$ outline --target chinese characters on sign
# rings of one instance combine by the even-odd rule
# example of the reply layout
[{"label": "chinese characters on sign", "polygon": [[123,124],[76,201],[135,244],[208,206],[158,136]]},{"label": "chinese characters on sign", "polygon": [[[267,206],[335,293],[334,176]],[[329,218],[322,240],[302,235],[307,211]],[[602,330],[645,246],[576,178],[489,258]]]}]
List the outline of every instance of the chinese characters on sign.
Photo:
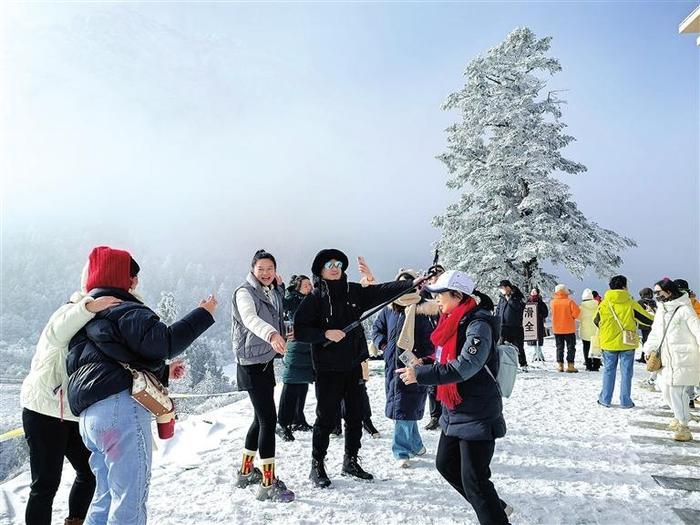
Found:
[{"label": "chinese characters on sign", "polygon": [[538,339],[537,304],[527,304],[524,311],[523,319],[524,341],[537,341]]}]

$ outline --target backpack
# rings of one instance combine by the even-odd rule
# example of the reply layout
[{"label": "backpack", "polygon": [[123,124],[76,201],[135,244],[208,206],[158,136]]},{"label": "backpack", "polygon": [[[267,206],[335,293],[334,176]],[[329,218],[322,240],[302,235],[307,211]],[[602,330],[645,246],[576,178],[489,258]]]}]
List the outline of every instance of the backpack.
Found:
[{"label": "backpack", "polygon": [[510,343],[496,344],[495,348],[499,355],[500,364],[498,373],[496,378],[492,373],[487,364],[484,367],[487,372],[496,383],[500,392],[502,397],[508,398],[512,393],[519,365],[518,356],[518,349]]}]

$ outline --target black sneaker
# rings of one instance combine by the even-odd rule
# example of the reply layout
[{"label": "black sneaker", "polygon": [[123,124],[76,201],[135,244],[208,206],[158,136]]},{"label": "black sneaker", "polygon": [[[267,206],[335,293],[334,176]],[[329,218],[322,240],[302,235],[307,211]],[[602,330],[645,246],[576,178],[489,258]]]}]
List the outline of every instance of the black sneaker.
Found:
[{"label": "black sneaker", "polygon": [[295,431],[307,432],[313,430],[313,426],[309,425],[308,423],[304,422],[305,423],[297,424],[292,426],[292,430]]},{"label": "black sneaker", "polygon": [[357,456],[350,456],[346,455],[343,462],[342,473],[343,476],[355,477],[359,479],[366,480],[373,480],[373,475],[366,472],[362,468],[359,464]]},{"label": "black sneaker", "polygon": [[314,459],[312,462],[312,466],[309,478],[316,487],[321,488],[326,488],[330,486],[331,482],[326,473],[324,463],[323,461],[318,461]]},{"label": "black sneaker", "polygon": [[288,442],[294,441],[295,439],[292,432],[291,426],[286,426],[284,427],[278,426],[275,432],[283,441]]},{"label": "black sneaker", "polygon": [[379,438],[380,437],[380,433],[379,432],[374,426],[371,420],[365,420],[367,421],[363,421],[363,429],[375,439]]},{"label": "black sneaker", "polygon": [[425,427],[426,430],[435,430],[439,428],[439,418],[431,417],[430,421],[429,422]]}]

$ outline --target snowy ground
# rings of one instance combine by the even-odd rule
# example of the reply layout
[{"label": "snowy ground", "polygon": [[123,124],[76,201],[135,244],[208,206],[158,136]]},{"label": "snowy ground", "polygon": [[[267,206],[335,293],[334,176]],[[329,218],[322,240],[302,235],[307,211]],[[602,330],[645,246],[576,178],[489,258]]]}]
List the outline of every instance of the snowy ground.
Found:
[{"label": "snowy ground", "polygon": [[[560,524],[681,523],[670,507],[700,508],[700,493],[661,489],[651,478],[651,474],[697,477],[698,467],[646,463],[637,455],[649,453],[680,456],[699,455],[700,448],[673,443],[668,432],[634,426],[636,422],[665,423],[669,420],[647,413],[662,406],[660,395],[637,389],[636,382],[644,373],[641,365],[637,365],[633,397],[638,407],[632,410],[606,409],[595,404],[601,380],[600,373],[558,374],[552,370],[553,349],[548,341],[544,352],[548,362],[544,367],[519,375],[514,396],[504,402],[509,434],[498,442],[492,467],[493,479],[500,496],[514,506],[513,524],[545,523]],[[372,483],[353,482],[339,476],[342,457],[342,440],[332,438],[327,465],[334,484],[332,490],[314,490],[307,478],[310,460],[310,433],[298,433],[295,443],[278,442],[278,474],[297,494],[297,501],[288,505],[256,502],[250,490],[233,489],[232,482],[253,410],[246,399],[200,416],[192,416],[178,426],[175,439],[159,443],[155,454],[149,507],[151,524],[316,523],[474,523],[476,518],[470,507],[441,479],[433,464],[439,432],[421,431],[429,454],[413,462],[411,469],[398,470],[390,452],[392,422],[383,416],[384,394],[381,376],[383,362],[372,362],[372,377],[368,385],[375,415],[374,422],[383,435],[374,441],[365,434],[361,454],[364,467],[378,478]],[[26,473],[0,485],[0,523],[21,524],[30,476]],[[66,515],[66,500],[72,472],[69,466],[54,506],[54,522],[59,523]],[[632,434],[670,438],[662,445],[641,445],[631,442]],[[307,406],[307,418],[312,422],[315,400],[311,391]]]}]

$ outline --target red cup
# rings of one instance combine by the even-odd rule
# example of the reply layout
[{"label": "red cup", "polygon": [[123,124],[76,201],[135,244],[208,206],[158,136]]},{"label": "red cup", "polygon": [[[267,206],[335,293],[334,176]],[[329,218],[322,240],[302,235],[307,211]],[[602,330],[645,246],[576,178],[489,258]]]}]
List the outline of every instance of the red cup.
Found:
[{"label": "red cup", "polygon": [[172,438],[174,434],[175,424],[175,413],[174,408],[172,411],[162,415],[156,418],[158,434],[159,438],[164,440]]}]

